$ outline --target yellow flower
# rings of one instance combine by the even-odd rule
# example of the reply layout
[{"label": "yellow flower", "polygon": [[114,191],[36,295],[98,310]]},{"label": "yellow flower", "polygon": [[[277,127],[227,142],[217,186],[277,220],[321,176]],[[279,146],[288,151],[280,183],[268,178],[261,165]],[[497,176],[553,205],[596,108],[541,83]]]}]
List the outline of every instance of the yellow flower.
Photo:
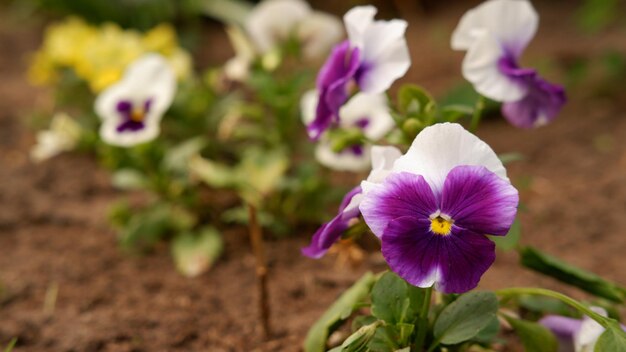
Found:
[{"label": "yellow flower", "polygon": [[167,58],[171,66],[175,73],[178,80],[183,80],[191,76],[192,70],[192,60],[190,54],[185,50],[181,48],[176,48],[172,54]]},{"label": "yellow flower", "polygon": [[45,51],[38,51],[33,55],[32,59],[31,64],[28,71],[28,78],[31,83],[35,85],[44,85],[51,84],[56,81],[57,77],[56,67]]},{"label": "yellow flower", "polygon": [[48,57],[57,65],[70,67],[74,65],[80,60],[84,47],[87,43],[91,42],[96,34],[96,29],[90,26],[80,19],[71,17],[64,22],[50,26],[45,34],[43,50],[46,52]]},{"label": "yellow flower", "polygon": [[169,24],[164,23],[155,27],[146,33],[142,39],[143,45],[146,51],[152,51],[160,53],[166,56],[173,55],[178,48],[179,51],[176,33],[173,27]]}]

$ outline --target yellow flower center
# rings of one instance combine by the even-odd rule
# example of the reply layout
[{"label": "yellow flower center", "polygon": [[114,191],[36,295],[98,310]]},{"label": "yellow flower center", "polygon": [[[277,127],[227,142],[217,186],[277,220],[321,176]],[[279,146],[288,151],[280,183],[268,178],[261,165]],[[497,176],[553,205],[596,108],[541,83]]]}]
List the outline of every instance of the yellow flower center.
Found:
[{"label": "yellow flower center", "polygon": [[135,108],[131,111],[131,115],[130,117],[132,121],[137,122],[143,122],[143,121],[145,118],[145,111],[141,108]]},{"label": "yellow flower center", "polygon": [[438,216],[431,218],[431,222],[430,229],[432,232],[436,234],[445,236],[450,234],[453,222],[450,218],[450,220],[446,219],[443,217],[438,215]]}]

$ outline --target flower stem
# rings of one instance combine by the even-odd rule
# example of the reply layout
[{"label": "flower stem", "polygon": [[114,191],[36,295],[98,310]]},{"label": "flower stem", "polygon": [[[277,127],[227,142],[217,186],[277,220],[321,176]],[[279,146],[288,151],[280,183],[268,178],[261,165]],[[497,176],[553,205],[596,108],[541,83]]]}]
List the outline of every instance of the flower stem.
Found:
[{"label": "flower stem", "polygon": [[425,288],[425,293],[417,323],[417,333],[414,346],[415,347],[414,351],[423,351],[424,344],[428,327],[428,315],[430,307],[431,301],[432,291],[432,287]]},{"label": "flower stem", "polygon": [[480,95],[475,105],[470,125],[470,131],[472,132],[476,132],[476,129],[477,130],[482,117],[482,113],[484,109],[485,105],[485,98],[481,95]]},{"label": "flower stem", "polygon": [[511,296],[517,296],[526,294],[533,295],[539,295],[553,298],[561,301],[593,319],[605,328],[609,328],[611,325],[612,319],[606,318],[595,312],[579,302],[563,294],[551,290],[539,288],[507,288],[495,292],[497,295],[506,297]]},{"label": "flower stem", "polygon": [[267,285],[267,281],[268,271],[266,263],[262,231],[257,219],[257,210],[255,206],[249,203],[247,203],[249,219],[249,233],[256,261],[256,273],[258,284],[258,307],[264,336],[266,339],[270,337],[271,333],[269,320],[270,316],[270,312],[268,299],[269,297]]}]

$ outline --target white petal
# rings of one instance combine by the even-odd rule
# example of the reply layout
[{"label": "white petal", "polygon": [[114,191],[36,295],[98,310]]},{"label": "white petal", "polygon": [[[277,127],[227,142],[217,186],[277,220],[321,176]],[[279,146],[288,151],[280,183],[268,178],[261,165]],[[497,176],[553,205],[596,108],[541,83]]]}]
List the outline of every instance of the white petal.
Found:
[{"label": "white petal", "polygon": [[316,111],[316,107],[319,99],[319,94],[317,90],[313,89],[306,92],[302,95],[300,102],[300,107],[301,117],[304,124],[307,125],[312,122],[315,118]]},{"label": "white petal", "polygon": [[536,33],[539,20],[538,15],[529,0],[489,0],[470,10],[462,17],[452,36],[451,45],[454,50],[468,50],[475,42],[478,36],[484,31],[490,32],[502,46],[506,47],[514,56],[518,57]]},{"label": "white petal", "polygon": [[143,104],[148,98],[153,100],[150,110],[160,119],[161,116],[170,106],[174,96],[176,88],[175,74],[166,59],[160,55],[156,54],[146,54],[135,61],[127,68],[122,79],[117,83],[111,86],[101,93],[96,100],[95,105],[95,110],[101,119],[112,119],[119,120],[120,116],[116,109],[117,103],[121,100],[127,100],[139,104]]},{"label": "white petal", "polygon": [[374,17],[378,10],[373,6],[369,5],[367,6],[357,6],[348,11],[344,16],[344,21],[350,42],[354,48],[355,47],[362,49],[364,42],[364,38],[366,30],[373,22]]},{"label": "white petal", "polygon": [[361,185],[364,194],[370,191],[372,187],[383,182],[385,178],[389,175],[395,163],[402,155],[401,151],[397,148],[393,146],[372,146],[371,151],[372,169],[366,180],[362,181]]},{"label": "white petal", "polygon": [[302,0],[265,0],[254,8],[246,20],[245,27],[252,40],[261,53],[265,53],[275,48],[280,41],[286,40],[297,24],[311,13],[311,9],[307,2]]},{"label": "white petal", "polygon": [[[574,335],[574,344],[576,352],[593,352],[598,339],[605,329],[597,322],[587,316],[584,316],[579,330]],[[603,308],[597,307],[590,307],[594,312],[605,317],[607,316],[607,312]]]},{"label": "white petal", "polygon": [[390,113],[387,98],[384,94],[369,94],[360,92],[350,99],[339,111],[340,122],[342,127],[352,127],[361,119],[366,118],[369,120],[368,124],[363,130],[365,136],[372,140],[377,140],[385,136],[388,132],[392,130],[395,125],[395,123]]},{"label": "white petal", "polygon": [[403,76],[410,66],[410,56],[407,44],[404,37],[407,25],[406,21],[397,19],[389,21],[372,21],[377,9],[371,6],[353,8],[345,15],[344,20],[352,46],[360,49],[362,65],[365,70],[359,82],[361,90],[370,93],[381,93],[388,89],[395,80]]},{"label": "white petal", "polygon": [[496,40],[489,32],[483,31],[479,38],[469,49],[464,59],[462,67],[463,76],[473,85],[477,92],[491,99],[502,102],[510,102],[519,100],[527,93],[527,87],[513,80],[501,72],[499,68],[499,60],[505,55],[503,49]]},{"label": "white petal", "polygon": [[308,59],[314,59],[326,55],[332,46],[341,40],[344,34],[343,26],[340,20],[336,16],[316,11],[302,21],[298,27],[298,37],[301,41],[303,45],[303,50],[304,56]]},{"label": "white petal", "polygon": [[493,150],[484,142],[474,135],[464,129],[461,125],[452,123],[435,124],[426,128],[416,137],[406,154],[399,158],[395,163],[392,172],[410,172],[417,175],[422,175],[434,191],[441,191],[446,177],[453,168],[460,165],[482,165],[503,179],[508,181],[505,168]]},{"label": "white petal", "polygon": [[246,57],[240,56],[235,56],[227,61],[224,65],[224,74],[226,78],[232,81],[239,82],[244,82],[249,76],[249,74],[251,63]]},{"label": "white petal", "polygon": [[36,137],[37,141],[36,145],[32,147],[30,154],[31,159],[37,163],[55,156],[63,152],[71,150],[76,146],[81,134],[80,126],[70,117],[66,114],[62,113],[58,113],[53,116],[50,126],[50,129],[38,132]]},{"label": "white petal", "polygon": [[371,157],[370,146],[363,146],[363,151],[362,155],[357,155],[347,150],[340,153],[333,152],[331,145],[328,142],[320,141],[317,146],[315,151],[315,155],[318,161],[323,165],[329,168],[339,171],[348,171],[355,172],[364,171],[369,168]]},{"label": "white petal", "polygon": [[146,123],[143,129],[136,131],[126,131],[121,133],[116,130],[118,123],[112,120],[105,120],[100,128],[100,135],[103,141],[108,144],[123,147],[129,147],[155,139],[159,135],[160,130],[158,121],[151,123]]}]

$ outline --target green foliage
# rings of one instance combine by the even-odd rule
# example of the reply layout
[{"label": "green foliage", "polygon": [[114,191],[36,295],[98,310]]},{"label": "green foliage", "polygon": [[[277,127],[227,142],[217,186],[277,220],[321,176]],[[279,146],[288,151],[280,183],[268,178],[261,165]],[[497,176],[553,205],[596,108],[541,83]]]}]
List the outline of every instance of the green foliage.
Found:
[{"label": "green foliage", "polygon": [[573,266],[562,261],[555,257],[551,256],[531,247],[525,247],[519,250],[520,256],[521,264],[526,267],[538,272],[556,279],[560,281],[579,288],[600,297],[602,297],[621,304],[626,296],[626,289],[618,284],[610,282],[595,274],[590,272]]},{"label": "green foliage", "polygon": [[596,343],[594,350],[595,352],[616,351],[626,351],[626,334],[617,322],[615,322],[599,337]]},{"label": "green foliage", "polygon": [[537,323],[517,319],[506,316],[506,319],[511,325],[521,340],[526,351],[547,352],[556,352],[558,349],[558,343],[555,337],[548,329]]},{"label": "green foliage", "polygon": [[518,244],[521,237],[521,224],[519,220],[520,219],[516,219],[512,225],[509,231],[506,236],[489,236],[489,238],[496,244],[497,248],[501,249],[505,251],[509,251],[516,248]]},{"label": "green foliage", "polygon": [[329,351],[342,352],[366,352],[372,350],[368,347],[370,342],[374,337],[378,327],[384,323],[381,321],[376,321],[372,323],[361,327],[343,342],[342,345],[332,349]]},{"label": "green foliage", "polygon": [[576,16],[578,24],[585,30],[591,33],[597,32],[605,28],[617,19],[620,12],[619,9],[619,0],[585,0],[579,10],[577,11]]},{"label": "green foliage", "polygon": [[373,288],[371,293],[372,307],[372,315],[388,324],[412,323],[416,321],[425,297],[424,289],[410,285],[405,281],[392,272],[386,272],[376,283]]},{"label": "green foliage", "polygon": [[358,304],[365,300],[372,286],[376,282],[376,277],[371,273],[367,273],[339,297],[310,329],[304,343],[304,348],[305,352],[322,352],[326,350],[326,342],[329,335],[358,308]]},{"label": "green foliage", "polygon": [[9,343],[4,350],[4,352],[11,352],[16,344],[18,340],[17,338],[13,338]]},{"label": "green foliage", "polygon": [[208,227],[200,230],[198,234],[190,233],[185,233],[176,237],[172,243],[172,255],[177,268],[180,273],[188,277],[195,277],[209,269],[221,254],[223,249],[223,243],[221,235],[213,228]]},{"label": "green foliage", "polygon": [[491,323],[498,309],[498,301],[494,293],[490,292],[482,292],[471,292],[463,294],[459,298],[443,309],[434,324],[433,333],[436,341],[446,344],[457,344],[469,340],[474,337],[483,329]]}]

